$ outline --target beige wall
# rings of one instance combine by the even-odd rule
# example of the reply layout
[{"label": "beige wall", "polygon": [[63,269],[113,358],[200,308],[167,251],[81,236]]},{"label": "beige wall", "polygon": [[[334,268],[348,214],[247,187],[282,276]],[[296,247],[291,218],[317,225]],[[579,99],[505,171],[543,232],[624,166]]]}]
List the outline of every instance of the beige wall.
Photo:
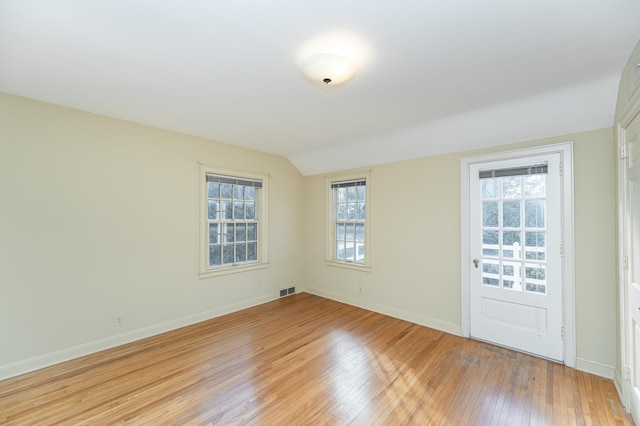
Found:
[{"label": "beige wall", "polygon": [[461,278],[460,269],[460,157],[488,152],[570,141],[574,142],[575,184],[576,302],[577,353],[580,368],[597,370],[600,363],[608,373],[612,373],[616,358],[615,315],[615,195],[613,137],[611,128],[516,144],[492,149],[432,157],[377,166],[371,169],[371,197],[369,208],[372,235],[371,244],[372,272],[359,272],[325,265],[325,180],[323,176],[304,177],[305,211],[308,232],[305,241],[306,264],[304,279],[309,291],[455,333],[460,333]]},{"label": "beige wall", "polygon": [[[0,96],[0,378],[165,330],[278,297],[278,289],[298,284],[301,271],[301,201],[302,177],[288,159],[7,95]],[[269,268],[200,280],[198,276],[199,162],[219,167],[269,174],[270,263]],[[123,328],[114,328],[114,314],[123,313],[126,321]]]},{"label": "beige wall", "polygon": [[[289,285],[458,334],[460,330],[460,202],[459,161],[462,156],[492,151],[484,150],[432,157],[372,167],[371,179],[372,271],[368,273],[325,266],[325,179],[321,176],[303,177],[283,158],[7,95],[0,95],[0,339],[0,378],[273,299],[279,289]],[[614,366],[616,357],[615,321],[614,158],[612,129],[607,129],[499,147],[503,150],[573,140],[575,161],[577,355],[585,362]],[[270,266],[265,269],[202,280],[198,279],[198,162],[215,166],[269,174]],[[125,314],[125,327],[113,328],[113,315]]]}]

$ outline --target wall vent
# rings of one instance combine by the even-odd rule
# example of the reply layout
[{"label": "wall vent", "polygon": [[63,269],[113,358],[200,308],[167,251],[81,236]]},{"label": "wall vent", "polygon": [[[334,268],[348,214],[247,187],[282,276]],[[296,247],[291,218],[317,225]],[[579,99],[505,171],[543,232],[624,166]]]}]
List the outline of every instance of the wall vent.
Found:
[{"label": "wall vent", "polygon": [[280,297],[284,297],[293,294],[295,294],[295,286],[289,288],[280,290]]}]

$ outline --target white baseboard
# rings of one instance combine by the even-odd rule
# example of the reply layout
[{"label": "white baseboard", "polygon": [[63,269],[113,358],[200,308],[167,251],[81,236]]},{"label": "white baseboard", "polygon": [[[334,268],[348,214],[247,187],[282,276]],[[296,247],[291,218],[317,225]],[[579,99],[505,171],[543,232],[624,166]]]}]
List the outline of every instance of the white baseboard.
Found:
[{"label": "white baseboard", "polygon": [[460,325],[439,320],[387,306],[367,301],[357,298],[343,295],[316,288],[306,288],[306,292],[368,310],[431,328],[451,334],[461,336],[461,329]]},{"label": "white baseboard", "polygon": [[174,320],[169,321],[83,344],[9,364],[0,367],[0,380],[6,379],[87,355],[173,330],[258,305],[272,301],[278,298],[271,296],[263,296],[257,298],[203,312]]},{"label": "white baseboard", "polygon": [[596,362],[583,359],[578,357],[576,360],[576,369],[582,371],[603,377],[613,380],[615,377],[615,367],[603,364]]}]

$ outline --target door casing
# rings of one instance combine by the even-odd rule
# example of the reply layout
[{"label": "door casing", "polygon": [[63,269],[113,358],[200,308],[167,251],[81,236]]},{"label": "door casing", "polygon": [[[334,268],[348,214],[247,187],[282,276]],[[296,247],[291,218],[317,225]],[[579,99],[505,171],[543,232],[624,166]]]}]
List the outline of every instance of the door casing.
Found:
[{"label": "door casing", "polygon": [[561,179],[562,238],[564,249],[562,273],[563,291],[564,354],[564,364],[572,368],[576,368],[575,311],[575,287],[574,234],[573,213],[574,209],[573,196],[573,146],[571,142],[547,145],[517,150],[498,152],[476,156],[464,157],[460,159],[461,189],[461,332],[464,337],[470,337],[470,277],[469,270],[471,262],[469,233],[470,229],[470,193],[469,182],[471,165],[481,163],[503,160],[524,158],[530,156],[559,153],[563,167]]},{"label": "door casing", "polygon": [[630,376],[631,372],[631,345],[633,341],[630,334],[634,331],[629,327],[630,317],[628,308],[629,298],[627,268],[628,260],[628,239],[627,234],[629,227],[627,220],[628,199],[627,194],[627,173],[625,161],[627,157],[626,139],[626,129],[640,112],[640,92],[636,92],[635,100],[630,105],[619,121],[616,126],[616,140],[618,155],[618,180],[617,184],[618,206],[618,282],[619,304],[619,327],[621,371],[617,371],[614,380],[620,396],[622,404],[628,409],[630,408],[631,396]]}]

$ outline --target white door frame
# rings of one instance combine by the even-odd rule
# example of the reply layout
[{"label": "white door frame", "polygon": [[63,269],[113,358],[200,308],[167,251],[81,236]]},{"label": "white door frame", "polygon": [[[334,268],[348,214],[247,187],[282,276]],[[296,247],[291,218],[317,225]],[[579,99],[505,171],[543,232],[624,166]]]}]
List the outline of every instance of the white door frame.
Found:
[{"label": "white door frame", "polygon": [[537,155],[560,153],[563,167],[561,179],[562,226],[563,264],[562,274],[563,284],[564,364],[575,369],[576,365],[575,314],[575,287],[574,234],[573,213],[574,209],[573,194],[573,146],[571,142],[522,149],[461,158],[460,162],[461,208],[461,332],[464,337],[470,337],[470,276],[469,272],[471,262],[469,250],[470,212],[469,188],[470,168],[473,164],[527,157]]},{"label": "white door frame", "polygon": [[627,193],[627,173],[625,161],[627,157],[626,140],[626,129],[640,111],[640,92],[627,109],[626,113],[622,116],[616,127],[616,142],[618,153],[618,180],[617,184],[618,202],[618,285],[619,295],[620,349],[621,365],[622,371],[617,374],[614,381],[620,394],[621,401],[625,408],[630,409],[630,400],[631,349],[630,345],[633,340],[630,335],[632,331],[629,326],[628,297],[628,243],[627,232],[628,228],[627,217],[628,198]]}]

